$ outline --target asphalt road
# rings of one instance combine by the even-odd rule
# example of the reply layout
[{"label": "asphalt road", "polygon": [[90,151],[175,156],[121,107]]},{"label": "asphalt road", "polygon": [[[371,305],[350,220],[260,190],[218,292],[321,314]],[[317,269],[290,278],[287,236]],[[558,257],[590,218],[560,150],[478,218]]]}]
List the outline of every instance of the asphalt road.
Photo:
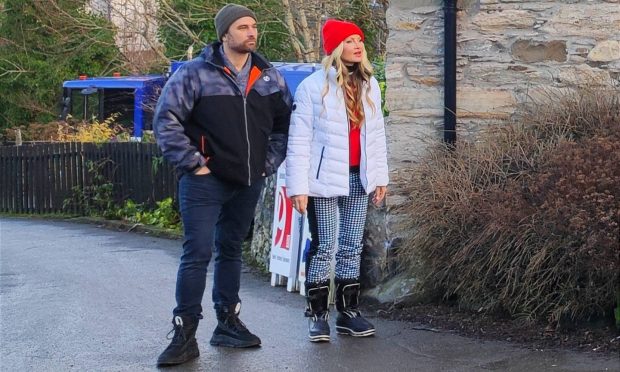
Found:
[{"label": "asphalt road", "polygon": [[[113,231],[93,225],[33,219],[0,218],[0,371],[156,371],[155,360],[168,342],[165,337],[171,326],[171,310],[174,305],[174,288],[181,242],[177,240],[169,240],[133,233]],[[271,287],[266,277],[244,272],[242,280],[242,319],[250,329],[262,338],[262,348],[240,350],[210,347],[208,341],[215,325],[209,291],[204,300],[205,318],[201,323],[197,335],[201,353],[200,358],[183,366],[168,369],[183,371],[527,371],[620,371],[620,359],[567,351],[528,350],[508,343],[479,341],[450,334],[415,330],[410,323],[373,319],[378,331],[376,337],[360,339],[334,335],[330,344],[314,344],[307,341],[306,321],[303,315],[304,300],[298,293],[287,293],[283,287]]]}]

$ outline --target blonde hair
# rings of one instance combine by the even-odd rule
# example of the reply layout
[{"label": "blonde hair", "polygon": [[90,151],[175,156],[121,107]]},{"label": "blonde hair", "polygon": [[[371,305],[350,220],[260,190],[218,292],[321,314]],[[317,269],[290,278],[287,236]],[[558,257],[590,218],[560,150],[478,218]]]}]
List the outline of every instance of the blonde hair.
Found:
[{"label": "blonde hair", "polygon": [[[365,48],[362,43],[362,60],[351,67],[346,66],[341,58],[344,48],[344,40],[335,48],[331,54],[323,58],[322,63],[325,73],[326,84],[322,92],[322,99],[323,101],[329,90],[329,71],[332,66],[336,69],[336,84],[343,89],[347,114],[354,128],[361,127],[365,119],[362,98],[362,92],[364,84],[369,85],[371,77],[373,73],[373,68],[367,57],[367,53]],[[375,113],[376,107],[370,96],[370,89],[366,89],[366,100]],[[322,106],[325,107],[324,101]]]}]

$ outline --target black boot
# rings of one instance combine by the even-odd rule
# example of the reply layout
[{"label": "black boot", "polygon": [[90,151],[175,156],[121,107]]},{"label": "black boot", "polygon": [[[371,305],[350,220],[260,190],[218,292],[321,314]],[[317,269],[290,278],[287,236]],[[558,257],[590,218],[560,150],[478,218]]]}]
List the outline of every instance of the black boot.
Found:
[{"label": "black boot", "polygon": [[174,332],[171,343],[169,345],[159,356],[157,362],[157,366],[170,366],[184,363],[193,359],[199,357],[199,351],[195,335],[198,325],[198,319],[192,319],[191,317],[181,316],[174,316],[172,323],[173,323],[173,328],[168,335]]},{"label": "black boot", "polygon": [[221,346],[237,348],[242,348],[258,346],[261,344],[260,338],[250,332],[239,318],[240,308],[240,303],[228,306],[216,307],[216,312],[218,324],[209,343],[214,346]]},{"label": "black boot", "polygon": [[344,334],[356,337],[363,337],[375,335],[375,327],[367,320],[363,317],[358,309],[360,290],[360,284],[355,280],[336,280],[336,307],[339,313],[336,323],[336,329],[339,334]]},{"label": "black boot", "polygon": [[330,330],[328,322],[329,316],[329,308],[328,303],[329,291],[329,287],[327,283],[320,284],[308,284],[306,288],[307,292],[306,298],[307,302],[307,308],[304,315],[309,318],[309,338],[311,342],[317,342],[330,341]]}]

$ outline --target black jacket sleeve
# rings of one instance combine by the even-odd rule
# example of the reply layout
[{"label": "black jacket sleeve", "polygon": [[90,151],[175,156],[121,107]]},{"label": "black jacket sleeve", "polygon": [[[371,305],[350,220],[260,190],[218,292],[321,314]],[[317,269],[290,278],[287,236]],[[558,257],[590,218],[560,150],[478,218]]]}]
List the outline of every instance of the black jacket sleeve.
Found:
[{"label": "black jacket sleeve", "polygon": [[165,85],[158,100],[153,121],[154,134],[165,158],[179,170],[183,172],[189,172],[204,164],[205,160],[195,147],[190,143],[190,139],[185,133],[184,125],[190,118],[198,93],[199,85],[193,72],[195,64],[190,62],[183,66],[172,75]]},{"label": "black jacket sleeve", "polygon": [[280,165],[284,161],[286,154],[292,103],[292,97],[289,89],[283,77],[280,72],[274,69],[276,74],[280,91],[280,95],[275,106],[273,129],[270,135],[265,167],[266,177],[275,173]]}]

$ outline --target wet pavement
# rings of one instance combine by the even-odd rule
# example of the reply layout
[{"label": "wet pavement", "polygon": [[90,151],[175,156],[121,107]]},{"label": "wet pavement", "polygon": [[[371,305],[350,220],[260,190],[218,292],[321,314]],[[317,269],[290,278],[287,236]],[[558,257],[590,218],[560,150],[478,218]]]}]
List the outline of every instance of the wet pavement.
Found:
[{"label": "wet pavement", "polygon": [[[133,233],[113,231],[93,225],[34,219],[1,217],[0,222],[0,371],[154,371],[156,358],[169,342],[164,338],[171,327],[171,310],[174,306],[174,289],[181,242]],[[414,324],[371,318],[378,330],[375,337],[362,339],[333,335],[331,343],[314,344],[307,341],[306,321],[303,317],[304,300],[298,293],[289,293],[282,287],[271,287],[266,276],[243,273],[241,295],[243,302],[241,318],[251,330],[262,338],[263,347],[252,349],[232,349],[211,347],[208,342],[215,324],[209,290],[203,302],[205,319],[201,322],[197,334],[202,357],[183,366],[165,369],[172,371],[527,371],[620,371],[620,358],[557,350],[530,350],[505,342],[484,342],[447,333],[438,333],[414,329]],[[330,321],[334,329],[334,316]]]}]

